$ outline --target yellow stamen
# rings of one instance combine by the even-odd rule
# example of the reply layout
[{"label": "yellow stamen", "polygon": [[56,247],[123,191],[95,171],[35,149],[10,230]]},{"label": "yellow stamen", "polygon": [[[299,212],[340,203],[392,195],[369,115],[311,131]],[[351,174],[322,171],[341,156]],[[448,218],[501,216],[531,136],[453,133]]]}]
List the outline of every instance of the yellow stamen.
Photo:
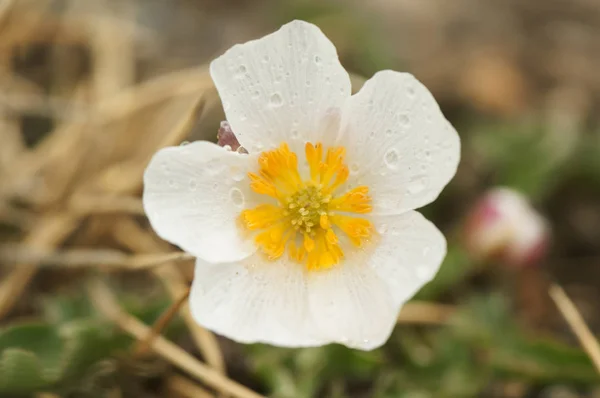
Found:
[{"label": "yellow stamen", "polygon": [[249,174],[251,181],[250,186],[256,193],[269,196],[277,200],[277,204],[264,204],[242,211],[241,216],[242,226],[251,231],[259,231],[254,238],[256,243],[269,259],[274,260],[282,256],[287,251],[290,258],[299,263],[306,263],[307,269],[312,270],[326,269],[340,263],[344,256],[336,230],[340,230],[354,245],[359,246],[370,240],[373,230],[371,222],[366,219],[340,214],[338,212],[365,214],[372,210],[368,187],[362,185],[337,197],[334,192],[347,181],[349,174],[348,167],[344,164],[345,148],[341,147],[328,148],[323,159],[323,147],[321,143],[305,145],[305,152],[310,174],[310,180],[303,180],[298,170],[298,158],[284,142],[279,148],[261,153],[258,160],[259,168],[258,172]]}]

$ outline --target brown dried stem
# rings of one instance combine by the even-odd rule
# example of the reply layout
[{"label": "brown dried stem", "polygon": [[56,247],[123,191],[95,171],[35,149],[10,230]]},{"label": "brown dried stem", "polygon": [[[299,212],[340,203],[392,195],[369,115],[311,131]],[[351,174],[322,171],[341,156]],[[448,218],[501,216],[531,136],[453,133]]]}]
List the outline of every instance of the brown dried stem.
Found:
[{"label": "brown dried stem", "polygon": [[[241,398],[258,398],[263,397],[200,362],[181,348],[161,336],[158,336],[150,342],[150,348],[159,355],[176,366],[210,386],[233,396]],[[124,312],[119,306],[111,290],[99,280],[90,281],[88,289],[91,300],[101,313],[116,323],[119,327],[139,340],[145,339],[151,332],[150,328],[132,316]]]},{"label": "brown dried stem", "polygon": [[587,325],[580,312],[562,288],[558,284],[553,284],[549,289],[549,294],[555,303],[564,318],[578,339],[580,343],[592,361],[599,374],[600,372],[600,346],[597,340]]}]

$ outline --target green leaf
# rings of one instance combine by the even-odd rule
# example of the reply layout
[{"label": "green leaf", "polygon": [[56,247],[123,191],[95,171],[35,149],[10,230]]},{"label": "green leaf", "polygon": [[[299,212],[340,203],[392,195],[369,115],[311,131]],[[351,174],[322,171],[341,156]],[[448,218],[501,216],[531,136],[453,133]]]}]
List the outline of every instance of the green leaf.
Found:
[{"label": "green leaf", "polygon": [[46,378],[43,374],[43,369],[37,356],[31,352],[20,348],[9,348],[3,350],[0,356],[0,392],[14,394],[23,394],[38,390],[51,385],[53,381]]}]

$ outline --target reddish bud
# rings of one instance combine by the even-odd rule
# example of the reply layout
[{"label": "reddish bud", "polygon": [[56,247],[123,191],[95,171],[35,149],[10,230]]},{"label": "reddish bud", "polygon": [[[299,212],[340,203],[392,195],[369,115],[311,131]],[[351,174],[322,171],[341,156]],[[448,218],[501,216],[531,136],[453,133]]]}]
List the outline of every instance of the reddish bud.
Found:
[{"label": "reddish bud", "polygon": [[518,266],[535,264],[546,254],[549,241],[549,229],[546,221],[530,204],[525,196],[513,190],[506,188],[495,188],[487,193],[476,205],[467,220],[465,231],[465,243],[471,254],[483,260],[494,258],[512,265]]}]

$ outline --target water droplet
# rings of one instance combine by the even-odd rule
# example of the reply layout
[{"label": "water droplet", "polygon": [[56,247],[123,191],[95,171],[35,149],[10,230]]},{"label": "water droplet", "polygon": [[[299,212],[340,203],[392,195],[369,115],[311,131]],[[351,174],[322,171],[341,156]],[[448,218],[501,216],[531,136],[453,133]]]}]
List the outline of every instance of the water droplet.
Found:
[{"label": "water droplet", "polygon": [[257,90],[252,93],[252,98],[254,99],[258,99],[260,96],[260,92]]},{"label": "water droplet", "polygon": [[245,202],[244,196],[240,189],[233,187],[230,191],[230,198],[234,205],[238,207],[243,207],[243,206]]},{"label": "water droplet", "polygon": [[223,148],[227,151],[232,151],[232,147],[229,145],[224,145]]},{"label": "water droplet", "polygon": [[217,190],[218,188],[218,183],[214,183],[212,186],[213,191],[214,190]]},{"label": "water droplet", "polygon": [[244,179],[245,175],[243,172],[239,171],[238,172],[234,172],[233,176],[232,174],[232,179],[237,182],[241,182]]},{"label": "water droplet", "polygon": [[386,233],[388,229],[388,225],[384,223],[380,225],[379,224],[378,231],[380,234],[384,234]]},{"label": "water droplet", "polygon": [[427,266],[419,266],[416,270],[416,274],[419,279],[427,279],[429,276],[430,272]]},{"label": "water droplet", "polygon": [[431,250],[430,247],[426,246],[425,246],[422,251],[422,255],[425,257],[429,254]]},{"label": "water droplet", "polygon": [[395,169],[398,165],[399,161],[399,157],[398,153],[395,148],[390,148],[386,153],[384,157],[384,161],[387,166],[391,169]]},{"label": "water droplet", "polygon": [[385,132],[385,133],[387,136],[391,136],[393,133],[394,132],[390,129],[387,129]]},{"label": "water droplet", "polygon": [[351,163],[350,166],[350,171],[353,173],[357,173],[360,169],[359,165],[356,163]]},{"label": "water droplet", "polygon": [[240,79],[245,77],[245,76],[247,69],[245,65],[240,65],[237,69],[236,74],[236,78]]},{"label": "water droplet", "polygon": [[231,106],[229,102],[227,101],[223,101],[223,107],[225,111],[229,110],[230,106]]},{"label": "water droplet", "polygon": [[240,116],[240,120],[243,121],[247,120],[247,115],[244,113],[243,112]]},{"label": "water droplet", "polygon": [[185,146],[191,143],[188,141],[182,141],[180,144],[180,146]]},{"label": "water droplet", "polygon": [[331,84],[331,80],[330,77],[327,76],[325,79],[326,84]]},{"label": "water droplet", "polygon": [[312,83],[310,82],[312,81],[308,80],[306,82],[306,86],[309,87],[310,87]]},{"label": "water droplet", "polygon": [[367,344],[371,341],[368,339],[363,339],[363,343],[366,344]]},{"label": "water droplet", "polygon": [[408,184],[407,189],[410,194],[417,194],[421,192],[425,189],[427,180],[426,176],[416,176],[411,179]]},{"label": "water droplet", "polygon": [[320,56],[319,55],[315,55],[314,60],[315,64],[320,65],[322,62],[322,60]]},{"label": "water droplet", "polygon": [[404,114],[399,116],[399,120],[400,124],[404,126],[408,126],[410,123],[410,118],[406,115]]},{"label": "water droplet", "polygon": [[292,131],[291,129],[291,135],[293,139],[298,139],[299,135],[299,131],[297,129],[293,129]]},{"label": "water droplet", "polygon": [[268,63],[270,61],[270,57],[267,55],[266,55],[262,58],[262,62],[264,63]]},{"label": "water droplet", "polygon": [[168,181],[168,185],[173,188],[173,186],[174,188],[176,184],[174,180],[173,179],[169,179]]},{"label": "water droplet", "polygon": [[280,94],[278,93],[273,93],[270,98],[270,102],[271,106],[276,107],[278,107],[282,105],[283,104],[283,100]]},{"label": "water droplet", "polygon": [[369,134],[370,137],[373,138],[375,137],[375,131],[371,131]]},{"label": "water droplet", "polygon": [[189,183],[189,187],[191,191],[196,191],[198,187],[198,184],[196,180],[195,179],[191,179]]},{"label": "water droplet", "polygon": [[412,98],[413,97],[415,96],[415,89],[413,85],[409,85],[407,88],[407,92],[408,96]]}]

